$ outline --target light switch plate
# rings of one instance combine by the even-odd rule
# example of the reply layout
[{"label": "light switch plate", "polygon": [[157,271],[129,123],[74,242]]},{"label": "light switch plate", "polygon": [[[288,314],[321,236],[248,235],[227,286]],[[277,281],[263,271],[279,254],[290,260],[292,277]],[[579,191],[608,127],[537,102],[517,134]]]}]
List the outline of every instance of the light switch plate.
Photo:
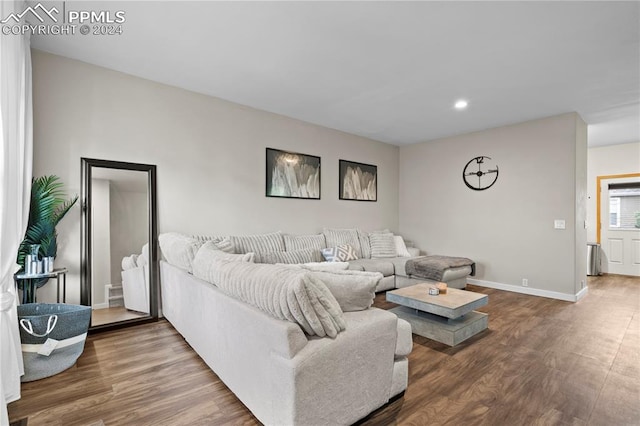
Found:
[{"label": "light switch plate", "polygon": [[566,220],[562,220],[556,219],[558,220],[554,220],[554,228],[557,229],[564,229],[566,228],[565,221]]}]

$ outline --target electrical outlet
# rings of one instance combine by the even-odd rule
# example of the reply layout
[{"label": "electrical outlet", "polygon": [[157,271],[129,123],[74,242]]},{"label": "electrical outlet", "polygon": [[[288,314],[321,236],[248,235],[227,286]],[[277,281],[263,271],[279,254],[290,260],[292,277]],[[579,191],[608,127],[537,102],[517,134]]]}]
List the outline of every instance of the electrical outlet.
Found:
[{"label": "electrical outlet", "polygon": [[528,279],[522,279],[522,286],[527,287],[528,285]]}]

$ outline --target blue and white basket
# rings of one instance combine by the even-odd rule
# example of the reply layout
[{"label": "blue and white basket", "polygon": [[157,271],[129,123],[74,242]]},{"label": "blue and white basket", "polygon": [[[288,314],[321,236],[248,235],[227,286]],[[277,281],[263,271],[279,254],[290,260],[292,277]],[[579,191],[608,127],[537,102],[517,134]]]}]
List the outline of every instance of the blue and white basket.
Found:
[{"label": "blue and white basket", "polygon": [[[33,304],[18,305],[18,314],[25,374],[21,379],[22,382],[30,382],[55,375],[73,366],[83,351],[91,316],[91,307],[66,304]],[[49,339],[53,339],[57,341],[53,350],[48,356],[40,354],[43,350],[45,342]]]}]

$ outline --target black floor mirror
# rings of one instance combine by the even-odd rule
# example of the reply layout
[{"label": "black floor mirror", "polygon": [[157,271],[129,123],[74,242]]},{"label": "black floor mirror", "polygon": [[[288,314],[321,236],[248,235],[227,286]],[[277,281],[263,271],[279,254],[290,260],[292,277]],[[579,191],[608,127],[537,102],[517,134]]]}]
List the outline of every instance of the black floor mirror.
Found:
[{"label": "black floor mirror", "polygon": [[92,307],[90,330],[104,330],[158,320],[158,263],[156,185],[156,166],[152,165],[85,158],[81,158],[82,184],[81,192],[82,210],[81,287],[80,296],[81,304]]}]

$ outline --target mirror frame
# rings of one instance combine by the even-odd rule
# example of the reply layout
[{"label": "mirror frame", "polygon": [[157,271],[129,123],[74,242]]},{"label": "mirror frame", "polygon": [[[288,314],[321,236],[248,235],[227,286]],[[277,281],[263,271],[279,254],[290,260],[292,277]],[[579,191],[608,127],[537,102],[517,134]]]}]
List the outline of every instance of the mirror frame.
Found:
[{"label": "mirror frame", "polygon": [[90,325],[89,330],[106,330],[158,320],[159,287],[157,216],[156,191],[156,166],[153,165],[86,158],[81,157],[81,209],[82,213],[81,228],[81,272],[80,305],[91,306],[92,275],[91,264],[92,251],[91,220],[90,208],[92,199],[91,181],[93,167],[123,170],[148,172],[149,227],[149,289],[150,311],[148,316],[113,322],[96,326]]}]

